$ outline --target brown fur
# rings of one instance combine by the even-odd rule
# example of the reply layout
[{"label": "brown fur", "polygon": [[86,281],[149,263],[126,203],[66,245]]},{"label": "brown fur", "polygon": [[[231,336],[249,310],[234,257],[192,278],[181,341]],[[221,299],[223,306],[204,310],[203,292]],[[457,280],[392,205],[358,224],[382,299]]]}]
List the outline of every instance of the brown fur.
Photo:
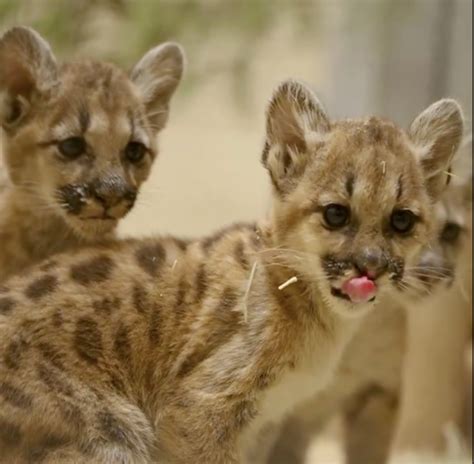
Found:
[{"label": "brown fur", "polygon": [[[465,389],[464,381],[464,355],[472,323],[470,296],[472,245],[471,215],[472,171],[470,150],[465,149],[457,155],[453,168],[453,180],[434,210],[438,228],[436,238],[422,254],[418,265],[405,273],[403,283],[409,287],[398,301],[384,301],[384,310],[375,312],[367,317],[346,349],[332,383],[312,400],[301,405],[267,441],[269,448],[274,439],[275,444],[271,452],[261,443],[261,453],[269,453],[268,463],[303,463],[310,442],[332,416],[342,412],[346,417],[346,439],[344,444],[348,463],[383,464],[391,454],[395,457],[401,452],[412,452],[412,461],[417,459],[417,453],[444,454],[447,450],[445,431],[447,425],[461,427]],[[459,234],[448,233],[454,228],[459,228]]]},{"label": "brown fur", "polygon": [[[206,239],[186,242],[168,238],[114,242],[55,257],[56,265],[46,271],[38,267],[27,276],[6,281],[2,298],[9,298],[9,310],[0,316],[0,450],[5,463],[25,462],[40,455],[43,463],[76,462],[110,462],[240,463],[240,449],[257,437],[260,426],[287,413],[297,400],[311,395],[329,381],[343,350],[360,323],[360,315],[377,306],[376,302],[355,304],[331,294],[331,286],[340,284],[322,273],[322,259],[330,250],[353,265],[344,269],[345,278],[358,274],[353,260],[369,236],[386,252],[390,262],[401,262],[402,269],[416,262],[417,254],[435,232],[431,201],[423,186],[427,176],[406,133],[390,124],[376,119],[320,125],[320,119],[328,120],[320,104],[304,85],[290,81],[277,88],[268,117],[270,126],[279,128],[267,133],[270,148],[265,163],[276,185],[272,216],[256,225],[236,224]],[[328,231],[324,226],[319,207],[329,201],[350,204],[354,212],[350,230]],[[386,225],[393,208],[411,208],[421,217],[410,236],[396,238]],[[389,267],[377,277],[378,294],[403,292]],[[354,192],[349,200],[345,187],[347,167],[354,177]],[[396,181],[402,174],[406,181],[403,198],[397,199]],[[389,173],[382,182],[380,162],[385,161]],[[439,163],[448,164],[451,153],[438,154]],[[294,275],[299,280],[283,289],[277,288]],[[41,288],[33,299],[27,294],[30,287]],[[291,149],[286,142],[287,129],[292,127]],[[368,199],[385,208],[368,208]],[[356,152],[350,140],[361,139]],[[316,146],[309,141],[319,138]]]},{"label": "brown fur", "polygon": [[[112,64],[89,61],[80,61],[58,65],[47,43],[32,29],[17,27],[6,32],[0,39],[0,118],[5,166],[3,175],[8,174],[9,182],[3,179],[0,201],[0,280],[57,252],[101,241],[113,232],[118,222],[132,208],[141,185],[148,175],[158,152],[156,136],[164,126],[168,115],[169,101],[181,78],[183,63],[182,51],[176,44],[164,44],[148,52],[134,68],[130,76]],[[83,137],[87,144],[87,151],[75,159],[64,158],[59,149],[61,141],[72,137]],[[132,164],[125,156],[125,149],[130,141],[143,143],[147,152],[141,161]]]}]

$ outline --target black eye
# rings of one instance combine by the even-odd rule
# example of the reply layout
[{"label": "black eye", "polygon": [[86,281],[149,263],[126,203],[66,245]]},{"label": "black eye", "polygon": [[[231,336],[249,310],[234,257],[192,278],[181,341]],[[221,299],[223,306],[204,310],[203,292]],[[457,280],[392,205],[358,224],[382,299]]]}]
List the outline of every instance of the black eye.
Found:
[{"label": "black eye", "polygon": [[125,149],[125,155],[126,159],[132,163],[137,163],[141,161],[144,157],[146,153],[147,149],[143,143],[137,142],[131,142],[128,143]]},{"label": "black eye", "polygon": [[86,150],[87,145],[83,137],[71,137],[60,141],[57,145],[59,150],[62,155],[66,158],[73,160],[81,156]]},{"label": "black eye", "polygon": [[412,211],[408,210],[396,210],[392,213],[390,221],[392,229],[398,233],[405,234],[411,231],[416,223],[417,217]]},{"label": "black eye", "polygon": [[442,241],[449,243],[453,243],[457,241],[461,232],[461,228],[458,224],[450,222],[447,222],[444,227],[441,233],[440,238]]},{"label": "black eye", "polygon": [[331,204],[326,206],[323,213],[324,219],[327,225],[332,228],[340,228],[346,225],[349,221],[350,216],[350,212],[348,208],[342,205],[336,204]]}]

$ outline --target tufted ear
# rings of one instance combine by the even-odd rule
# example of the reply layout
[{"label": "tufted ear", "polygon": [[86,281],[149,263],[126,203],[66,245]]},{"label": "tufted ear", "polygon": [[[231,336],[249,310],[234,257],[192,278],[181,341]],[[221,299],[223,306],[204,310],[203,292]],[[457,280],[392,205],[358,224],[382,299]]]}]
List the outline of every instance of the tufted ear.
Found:
[{"label": "tufted ear", "polygon": [[461,107],[454,99],[442,99],[429,107],[414,120],[409,129],[409,135],[416,148],[417,155],[424,171],[428,192],[433,199],[438,199],[448,183],[450,166],[454,156],[459,148],[462,139],[464,123]]},{"label": "tufted ear", "polygon": [[145,103],[148,115],[154,126],[159,130],[165,126],[169,112],[169,103],[182,77],[184,66],[184,53],[182,47],[175,43],[168,42],[160,45],[147,52],[135,66],[132,70],[130,76],[132,80],[138,88]]},{"label": "tufted ear", "polygon": [[35,30],[25,27],[13,27],[3,34],[0,40],[0,124],[7,129],[20,123],[34,102],[35,97],[49,90],[57,81],[57,66],[55,58],[48,43]]},{"label": "tufted ear", "polygon": [[303,172],[309,158],[308,144],[323,139],[324,135],[330,128],[329,120],[320,102],[311,90],[303,84],[293,80],[288,80],[279,85],[275,91],[268,106],[266,117],[266,137],[265,146],[262,156],[262,162],[269,172],[275,189],[282,194],[288,192],[295,185],[296,181]]}]

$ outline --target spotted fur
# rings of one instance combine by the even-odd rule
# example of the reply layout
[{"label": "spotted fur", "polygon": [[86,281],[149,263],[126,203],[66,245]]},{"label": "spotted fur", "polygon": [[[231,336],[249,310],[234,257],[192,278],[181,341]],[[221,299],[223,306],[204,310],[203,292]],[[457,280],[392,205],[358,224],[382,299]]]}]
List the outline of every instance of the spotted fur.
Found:
[{"label": "spotted fur", "polygon": [[[408,264],[434,232],[431,201],[424,187],[425,175],[404,132],[383,121],[371,120],[371,137],[358,135],[367,130],[365,121],[323,124],[311,118],[328,118],[310,91],[302,84],[288,81],[278,89],[269,108],[284,109],[283,113],[269,111],[270,146],[293,125],[290,160],[281,159],[272,145],[265,164],[281,189],[275,191],[272,214],[255,224],[236,224],[206,238],[183,243],[173,238],[113,241],[54,257],[57,265],[45,271],[41,265],[26,275],[7,280],[2,298],[10,298],[11,308],[0,315],[0,455],[7,462],[27,462],[32,453],[40,453],[44,462],[148,463],[152,462],[236,464],[241,461],[241,450],[255,439],[260,428],[269,421],[281,419],[297,401],[314,394],[329,381],[343,351],[361,320],[356,317],[376,307],[376,303],[351,303],[331,295],[331,282],[322,271],[321,260],[330,246],[336,254],[350,248],[343,240],[361,244],[368,229],[372,240],[383,242]],[[350,162],[354,177],[353,206],[359,212],[354,236],[324,230],[318,210],[309,215],[308,208],[323,201],[325,195],[345,195],[345,164]],[[402,171],[407,177],[403,200],[405,207],[416,208],[424,219],[417,224],[416,236],[396,241],[383,228],[397,197],[393,183],[377,181],[380,175],[375,163],[385,159],[395,180]],[[35,301],[25,295],[26,289],[47,276],[55,278],[57,284]],[[377,281],[381,293],[399,291],[386,274]],[[373,203],[387,203],[386,208],[363,208],[366,189]],[[362,138],[358,151],[353,152],[352,136]],[[306,131],[327,130],[323,138]],[[48,437],[54,437],[53,446],[46,446]],[[387,137],[395,139],[389,146],[383,142]],[[295,275],[291,285],[279,287]],[[305,142],[318,139],[316,146]],[[357,155],[361,166],[352,161]],[[21,332],[24,344],[16,338]]]}]

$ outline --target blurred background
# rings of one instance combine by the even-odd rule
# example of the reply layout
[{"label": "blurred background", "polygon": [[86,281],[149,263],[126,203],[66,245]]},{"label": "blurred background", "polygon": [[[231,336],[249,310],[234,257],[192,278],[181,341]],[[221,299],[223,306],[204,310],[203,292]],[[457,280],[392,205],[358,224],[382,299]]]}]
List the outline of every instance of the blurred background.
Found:
[{"label": "blurred background", "polygon": [[[438,98],[449,96],[459,99],[464,107],[470,132],[472,109],[472,0],[108,0],[0,0],[0,22],[2,30],[15,24],[31,25],[50,41],[58,57],[65,60],[75,57],[90,56],[113,61],[130,69],[147,49],[167,39],[182,43],[188,55],[187,74],[173,102],[169,123],[161,138],[161,155],[135,209],[121,225],[122,234],[147,235],[155,231],[191,236],[203,234],[228,222],[254,219],[265,213],[268,204],[269,182],[259,161],[264,132],[264,110],[273,88],[282,80],[289,77],[299,78],[311,84],[333,117],[355,117],[373,113],[388,117],[405,126],[423,109]],[[314,447],[313,456],[325,463],[338,461],[339,450],[329,438]]]}]

